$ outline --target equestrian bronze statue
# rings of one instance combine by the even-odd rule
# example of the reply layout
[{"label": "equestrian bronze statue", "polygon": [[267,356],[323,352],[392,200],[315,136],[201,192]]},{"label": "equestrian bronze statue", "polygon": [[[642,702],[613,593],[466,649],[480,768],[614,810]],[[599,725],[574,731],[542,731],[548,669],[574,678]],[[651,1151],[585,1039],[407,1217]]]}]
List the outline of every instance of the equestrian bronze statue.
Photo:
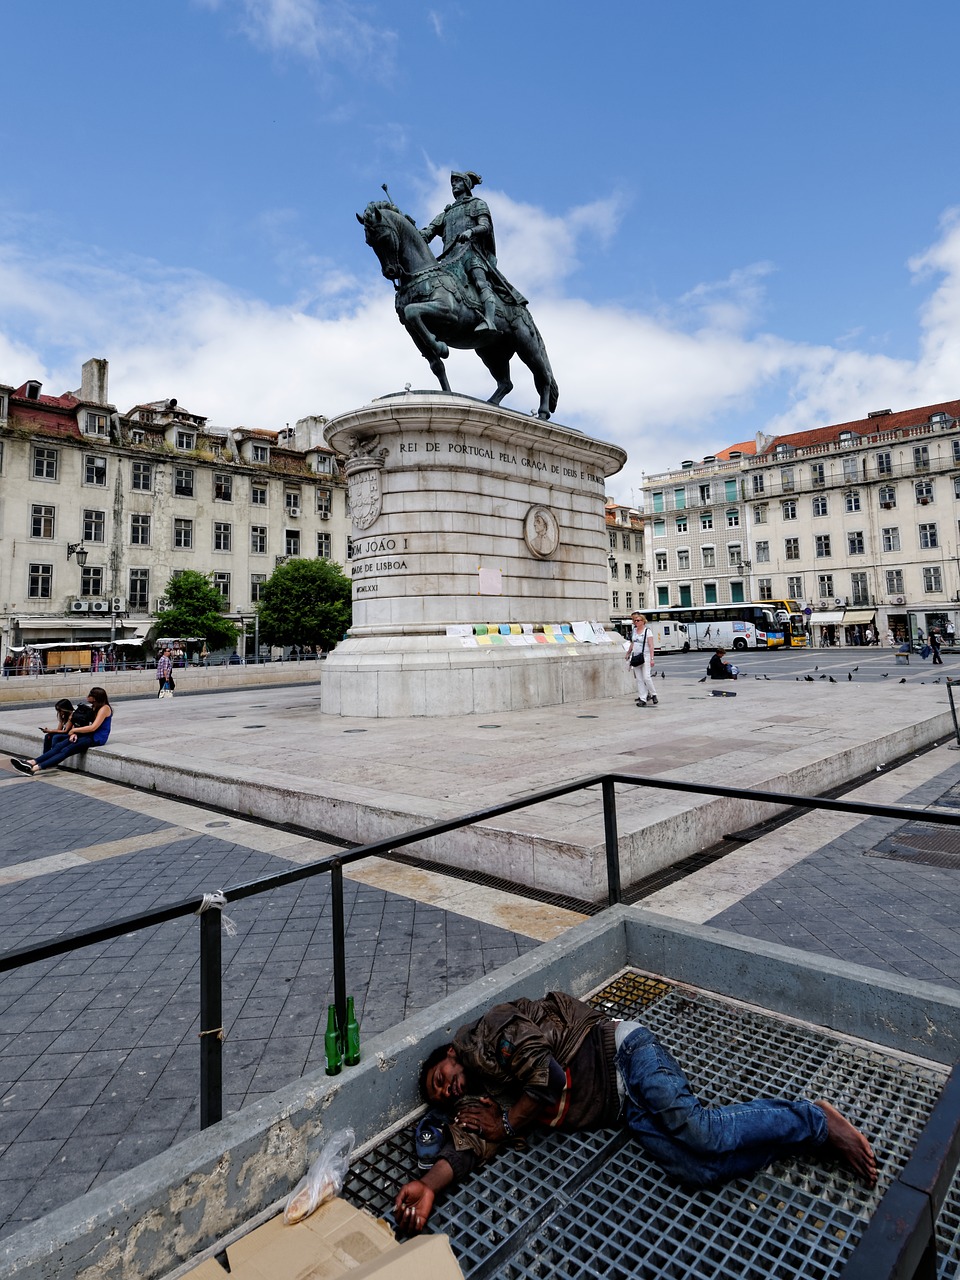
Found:
[{"label": "equestrian bronze statue", "polygon": [[[558,391],[544,344],[523,296],[504,278],[497,265],[494,234],[488,206],[472,193],[481,178],[468,171],[450,176],[454,201],[422,231],[389,200],[371,202],[357,220],[363,225],[367,242],[377,254],[383,275],[394,283],[396,312],[445,392],[451,390],[443,363],[451,348],[475,349],[497,383],[488,403],[497,404],[512,390],[508,364],[515,353],[530,368],[540,399],[537,416],[546,421],[557,406]],[[443,251],[436,258],[428,244],[436,236],[442,237]]]}]

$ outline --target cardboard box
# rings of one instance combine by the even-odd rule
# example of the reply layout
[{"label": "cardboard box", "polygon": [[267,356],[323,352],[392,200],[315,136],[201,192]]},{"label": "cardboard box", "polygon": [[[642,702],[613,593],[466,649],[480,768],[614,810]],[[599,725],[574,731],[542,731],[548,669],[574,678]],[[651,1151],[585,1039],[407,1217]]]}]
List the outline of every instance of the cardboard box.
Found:
[{"label": "cardboard box", "polygon": [[[462,1280],[462,1275],[446,1236],[419,1237],[399,1246],[388,1224],[338,1198],[324,1203],[310,1216],[294,1226],[286,1226],[280,1214],[226,1248],[231,1280],[341,1280],[342,1276],[355,1280]],[[215,1259],[208,1259],[189,1272],[183,1280],[227,1280],[228,1274]]]}]

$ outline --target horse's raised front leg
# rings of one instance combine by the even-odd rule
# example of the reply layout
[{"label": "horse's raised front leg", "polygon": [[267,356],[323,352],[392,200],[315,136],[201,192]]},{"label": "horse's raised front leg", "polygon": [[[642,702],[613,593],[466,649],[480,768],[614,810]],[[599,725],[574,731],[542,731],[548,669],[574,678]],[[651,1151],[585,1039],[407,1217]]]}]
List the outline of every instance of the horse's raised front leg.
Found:
[{"label": "horse's raised front leg", "polygon": [[439,341],[425,324],[425,317],[434,315],[436,311],[427,303],[410,303],[403,308],[403,322],[418,347],[428,360],[436,359],[445,360],[449,354],[449,349],[445,343]]}]

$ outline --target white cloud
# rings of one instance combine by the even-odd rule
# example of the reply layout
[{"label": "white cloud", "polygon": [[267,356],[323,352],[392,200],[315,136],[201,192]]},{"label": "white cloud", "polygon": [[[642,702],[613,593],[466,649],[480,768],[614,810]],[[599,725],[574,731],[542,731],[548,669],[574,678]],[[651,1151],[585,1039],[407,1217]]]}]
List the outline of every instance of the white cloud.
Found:
[{"label": "white cloud", "polygon": [[235,20],[240,31],[257,47],[272,53],[296,56],[317,65],[333,59],[361,67],[370,74],[383,74],[392,64],[396,41],[395,34],[364,20],[347,0],[195,0],[206,8],[228,12]]},{"label": "white cloud", "polygon": [[[801,344],[758,329],[768,267],[744,267],[718,283],[705,283],[655,314],[564,295],[561,283],[583,237],[616,224],[615,203],[599,202],[561,217],[522,207],[492,192],[504,266],[531,299],[531,310],[544,337],[560,388],[559,421],[621,444],[631,453],[627,468],[609,487],[621,497],[639,489],[641,471],[657,471],[754,435],[758,401],[785,406],[763,428],[783,432],[861,417],[871,408],[902,408],[952,398],[960,392],[960,217],[946,217],[936,242],[909,264],[919,285],[917,358],[896,359],[847,346]],[[294,237],[287,246],[297,295],[285,305],[269,305],[203,275],[140,259],[118,260],[71,245],[55,258],[23,240],[18,226],[10,225],[8,245],[0,248],[0,382],[15,383],[37,376],[55,393],[77,387],[81,362],[94,354],[111,360],[111,396],[120,408],[170,395],[218,424],[278,427],[308,413],[337,414],[404,386],[434,387],[434,378],[395,318],[391,289],[376,276],[360,280],[338,263],[310,257]],[[493,389],[488,373],[473,353],[454,352],[448,363],[450,382],[460,392],[485,398]],[[531,376],[515,359],[509,406],[526,413],[537,404]],[[449,198],[437,179],[423,197],[423,207],[434,214]],[[284,245],[288,220],[281,210],[272,219],[279,244]]]}]

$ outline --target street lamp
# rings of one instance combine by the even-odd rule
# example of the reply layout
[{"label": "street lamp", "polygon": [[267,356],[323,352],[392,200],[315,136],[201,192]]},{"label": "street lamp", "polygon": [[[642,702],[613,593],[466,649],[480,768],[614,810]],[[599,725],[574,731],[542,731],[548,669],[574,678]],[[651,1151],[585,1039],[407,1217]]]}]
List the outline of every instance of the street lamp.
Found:
[{"label": "street lamp", "polygon": [[67,560],[69,561],[73,555],[75,555],[78,566],[84,568],[88,558],[88,551],[84,546],[82,542],[68,544],[67,549]]}]

